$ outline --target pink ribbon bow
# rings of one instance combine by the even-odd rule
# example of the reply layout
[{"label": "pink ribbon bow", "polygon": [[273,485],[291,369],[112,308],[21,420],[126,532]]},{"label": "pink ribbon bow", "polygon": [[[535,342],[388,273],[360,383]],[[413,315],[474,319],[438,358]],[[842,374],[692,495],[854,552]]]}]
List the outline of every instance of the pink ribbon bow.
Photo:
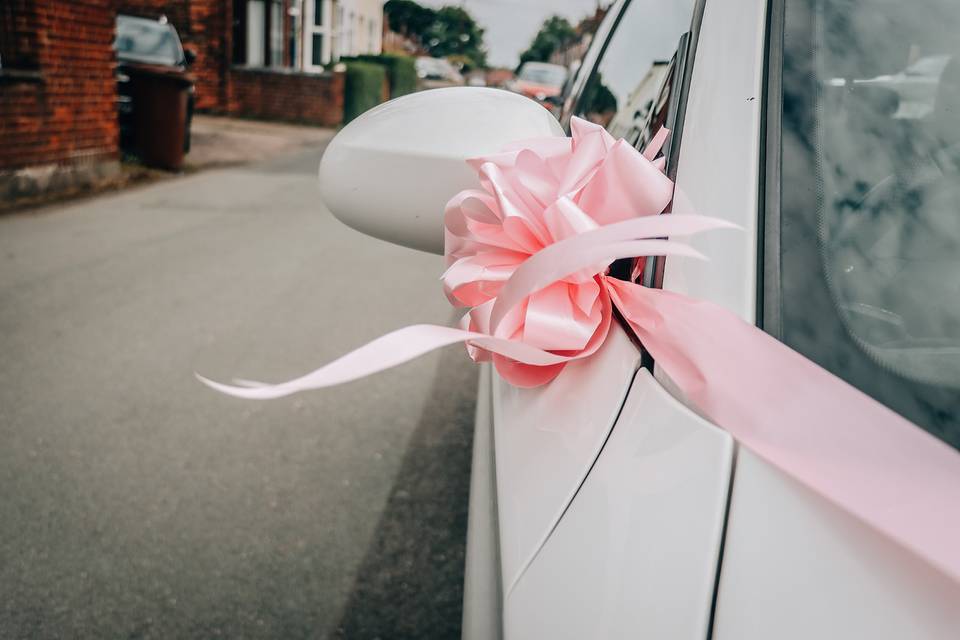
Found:
[{"label": "pink ribbon bow", "polygon": [[606,272],[614,259],[659,255],[703,257],[674,238],[732,225],[702,216],[660,215],[672,198],[673,186],[654,157],[666,138],[663,130],[643,155],[597,126],[574,118],[571,138],[548,138],[517,143],[499,154],[469,161],[479,174],[482,188],[460,192],[447,205],[444,221],[448,268],[441,281],[452,304],[469,308],[459,328],[418,324],[392,332],[303,377],[273,386],[249,381],[231,387],[199,377],[206,384],[225,393],[244,398],[273,398],[347,382],[395,366],[439,347],[464,341],[473,360],[491,360],[501,376],[516,386],[533,387],[550,382],[570,360],[592,356],[606,338],[615,306],[641,343],[692,404],[757,455],[960,583],[960,505],[956,499],[960,478],[960,453],[725,309],[709,303],[611,278]]},{"label": "pink ribbon bow", "polygon": [[[673,183],[661,172],[661,161],[650,162],[668,135],[664,129],[642,156],[623,140],[616,141],[602,127],[574,117],[571,138],[549,138],[518,143],[499,154],[469,161],[479,174],[482,189],[461,191],[448,203],[444,218],[447,270],[442,277],[444,290],[452,305],[471,308],[462,320],[460,328],[519,342],[573,359],[591,356],[605,340],[613,314],[605,271],[615,258],[654,255],[698,255],[683,244],[648,239],[661,235],[702,230],[720,224],[707,220],[663,221],[669,229],[655,230],[649,218],[662,212],[672,199]],[[548,247],[585,234],[626,221],[634,221],[633,231],[621,236],[622,243],[607,242],[589,254],[590,264],[574,272],[550,274],[537,289],[514,280],[512,290],[525,289],[530,295],[509,298],[497,305],[502,289],[522,265]],[[475,361],[492,361],[500,374],[516,387],[535,387],[550,381],[564,368],[565,362],[544,366],[529,364],[468,342],[468,352]],[[587,255],[585,247],[563,250]],[[648,217],[645,223],[636,224],[638,217]]]}]

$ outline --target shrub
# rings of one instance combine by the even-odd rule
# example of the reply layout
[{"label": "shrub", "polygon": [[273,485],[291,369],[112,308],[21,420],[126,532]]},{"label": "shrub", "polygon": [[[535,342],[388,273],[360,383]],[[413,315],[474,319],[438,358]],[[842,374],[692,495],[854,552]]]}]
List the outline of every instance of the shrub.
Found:
[{"label": "shrub", "polygon": [[380,103],[386,75],[384,67],[380,65],[356,60],[346,60],[346,66],[344,96],[344,124],[348,123],[361,114]]},{"label": "shrub", "polygon": [[390,83],[390,97],[394,98],[414,92],[416,88],[417,77],[414,59],[409,56],[391,54],[369,55],[358,56],[356,60],[383,65],[386,70]]}]

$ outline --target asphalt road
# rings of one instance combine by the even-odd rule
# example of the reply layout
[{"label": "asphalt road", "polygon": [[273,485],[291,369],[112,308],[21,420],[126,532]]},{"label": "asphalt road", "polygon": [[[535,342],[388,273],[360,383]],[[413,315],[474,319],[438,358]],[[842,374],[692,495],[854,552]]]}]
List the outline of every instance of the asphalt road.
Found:
[{"label": "asphalt road", "polygon": [[315,175],[320,149],[285,155],[266,164],[204,173],[52,209],[0,218],[0,638],[459,638],[462,570],[476,372],[463,352],[455,347],[356,383],[275,401],[243,401],[219,395],[194,381],[194,370],[222,381],[240,377],[278,381],[301,374],[391,329],[417,322],[449,323],[453,316],[438,286],[442,260],[364,237],[335,221],[318,200]]}]

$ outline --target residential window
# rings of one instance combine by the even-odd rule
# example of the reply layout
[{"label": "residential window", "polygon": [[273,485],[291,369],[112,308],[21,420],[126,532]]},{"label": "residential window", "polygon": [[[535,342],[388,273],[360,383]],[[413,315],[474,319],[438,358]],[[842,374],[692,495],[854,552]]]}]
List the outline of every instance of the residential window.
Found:
[{"label": "residential window", "polygon": [[265,4],[263,0],[248,0],[246,7],[246,65],[251,66],[263,66],[265,62]]},{"label": "residential window", "polygon": [[292,3],[288,10],[288,14],[290,18],[290,27],[287,34],[288,42],[288,53],[291,67],[298,69],[302,66],[302,62],[299,57],[300,48],[299,43],[301,22],[298,8]]},{"label": "residential window", "polygon": [[11,70],[34,70],[38,67],[35,27],[35,16],[32,3],[25,0],[12,0],[0,2],[0,69]]},{"label": "residential window", "polygon": [[304,65],[308,70],[319,71],[328,63],[331,55],[329,49],[330,15],[326,12],[330,11],[330,0],[310,0],[306,4],[307,15],[304,21]]},{"label": "residential window", "polygon": [[270,41],[269,62],[271,66],[283,66],[283,29],[284,25],[282,0],[272,0],[270,7]]},{"label": "residential window", "polygon": [[317,66],[323,66],[323,33],[313,33],[311,47],[312,45],[312,65]]},{"label": "residential window", "polygon": [[[285,42],[285,17],[284,12],[285,0],[247,0],[235,4],[235,16],[234,37],[241,36],[243,41],[234,45],[234,60],[252,67],[261,67],[265,66],[278,67],[285,66],[284,54]],[[295,59],[292,54],[291,60]]]},{"label": "residential window", "polygon": [[347,45],[347,55],[355,55],[354,42],[354,27],[356,19],[355,14],[351,11],[349,14],[348,24],[346,37]]},{"label": "residential window", "polygon": [[337,21],[333,28],[337,41],[337,45],[334,49],[335,54],[338,58],[349,54],[344,49],[344,43],[345,41],[343,35],[346,29],[344,25],[346,21],[346,15],[344,12],[342,5],[337,5]]}]

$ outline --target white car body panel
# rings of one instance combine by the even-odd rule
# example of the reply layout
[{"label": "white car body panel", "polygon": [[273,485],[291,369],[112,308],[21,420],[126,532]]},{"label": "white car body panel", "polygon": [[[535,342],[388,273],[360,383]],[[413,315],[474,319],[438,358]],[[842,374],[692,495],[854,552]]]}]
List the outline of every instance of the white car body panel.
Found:
[{"label": "white car body panel", "polygon": [[494,442],[503,593],[508,596],[515,582],[545,541],[576,493],[595,460],[618,416],[640,358],[640,353],[619,325],[614,324],[604,345],[590,358],[570,363],[552,383],[536,389],[518,389],[494,375],[493,398]]},{"label": "white car body panel", "polygon": [[504,624],[508,638],[549,638],[553,640],[595,638],[668,638],[678,640],[702,640],[707,637],[724,519],[733,444],[731,436],[710,425],[670,396],[646,369],[639,370],[618,422],[583,486],[557,528],[505,603]]},{"label": "white car body panel", "polygon": [[467,164],[466,159],[497,153],[508,143],[538,137],[564,136],[564,131],[554,116],[540,105],[522,96],[501,90],[473,87],[452,87],[410,94],[385,103],[364,113],[341,130],[329,144],[321,160],[319,177],[322,199],[329,210],[343,223],[368,235],[413,248],[440,254],[444,253],[443,214],[448,201],[461,190],[480,187],[476,171]]},{"label": "white car body panel", "polygon": [[698,234],[688,242],[709,260],[666,260],[663,288],[720,304],[752,323],[756,314],[758,184],[766,2],[762,0],[707,0],[695,56],[684,122],[673,211],[682,214],[698,214],[722,218],[740,226],[743,230]]},{"label": "white car body panel", "polygon": [[742,448],[738,458],[721,574],[714,637],[719,640],[842,638],[949,640],[960,635],[960,587],[907,552]]},{"label": "white car body panel", "polygon": [[470,496],[463,597],[462,640],[497,640],[502,637],[500,622],[502,615],[502,595],[500,582],[499,547],[496,515],[496,476],[494,467],[491,387],[492,383],[492,369],[488,362],[480,365],[471,470]]}]

